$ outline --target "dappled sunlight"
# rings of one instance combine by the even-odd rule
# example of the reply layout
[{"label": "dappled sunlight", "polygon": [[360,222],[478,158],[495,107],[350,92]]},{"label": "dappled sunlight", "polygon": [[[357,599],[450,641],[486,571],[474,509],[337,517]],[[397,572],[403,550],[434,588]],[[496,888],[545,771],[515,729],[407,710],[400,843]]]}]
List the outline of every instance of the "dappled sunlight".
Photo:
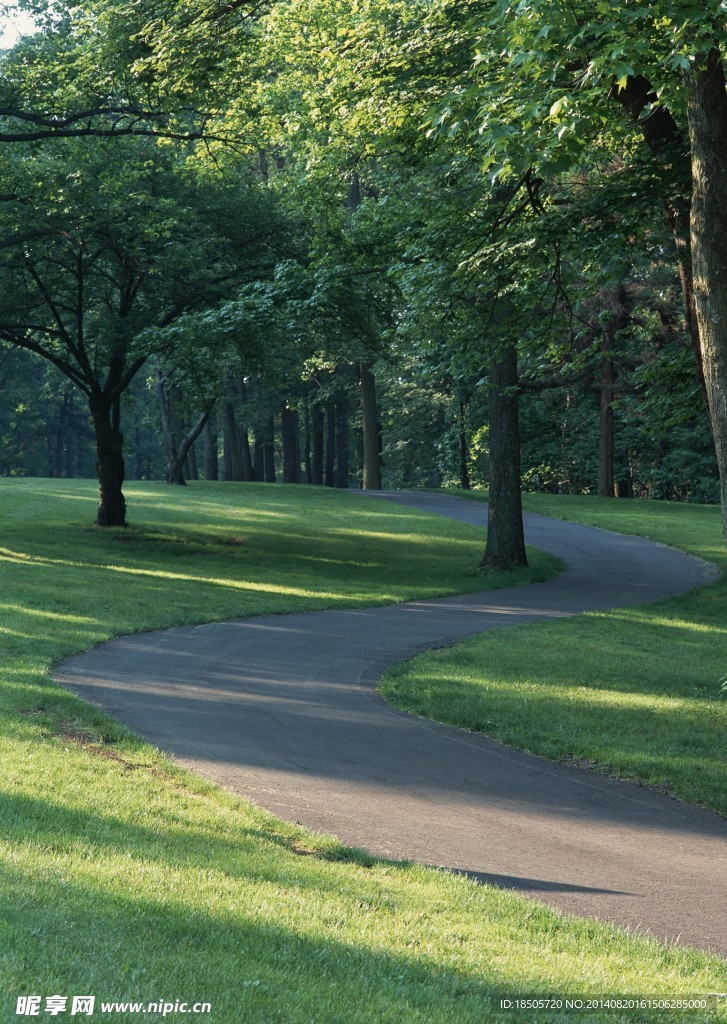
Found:
[{"label": "dappled sunlight", "polygon": [[711,623],[675,618],[670,618],[648,613],[647,611],[625,609],[621,611],[609,612],[607,619],[616,619],[628,624],[645,626],[655,628],[679,629],[708,635],[721,634],[727,636],[727,626],[718,626]]},{"label": "dappled sunlight", "polygon": [[358,600],[356,595],[343,595],[339,593],[292,587],[281,584],[270,584],[211,577],[197,576],[175,572],[119,566],[108,565],[103,567],[107,571],[138,576],[212,585],[241,590],[280,594],[298,597],[311,597],[328,599],[346,602]]},{"label": "dappled sunlight", "polygon": [[365,539],[372,539],[398,542],[431,548],[433,544],[442,545],[449,549],[453,546],[470,547],[481,542],[477,539],[464,537],[457,538],[449,536],[441,538],[427,534],[397,533],[378,530],[335,527],[327,532],[339,537],[354,538],[358,540]]},{"label": "dappled sunlight", "polygon": [[60,613],[23,606],[4,603],[0,603],[0,610],[5,610],[18,614],[41,618],[74,623],[95,625],[99,624],[99,620],[95,618],[67,613]]},{"label": "dappled sunlight", "polygon": [[[616,705],[626,708],[639,708],[659,713],[674,711],[680,713],[691,708],[698,698],[682,698],[658,694],[649,694],[603,688],[602,684],[591,685],[565,684],[554,679],[545,688],[540,682],[532,680],[499,680],[490,676],[474,678],[465,674],[457,675],[448,671],[439,681],[444,688],[451,685],[470,689],[474,692],[482,692],[485,700],[488,691],[497,691],[510,694],[534,703],[558,701],[565,705],[581,704],[585,706],[610,708]],[[431,686],[431,680],[423,677],[412,676],[412,684]]]},{"label": "dappled sunlight", "polygon": [[73,567],[84,567],[94,564],[92,563],[75,561],[64,559],[51,558],[50,556],[33,555],[26,552],[18,552],[4,548],[0,548],[0,561],[5,561],[18,564],[41,565],[53,565]]},{"label": "dappled sunlight", "polygon": [[4,626],[0,626],[0,634],[17,638],[31,640],[35,638],[37,634],[27,633]]}]

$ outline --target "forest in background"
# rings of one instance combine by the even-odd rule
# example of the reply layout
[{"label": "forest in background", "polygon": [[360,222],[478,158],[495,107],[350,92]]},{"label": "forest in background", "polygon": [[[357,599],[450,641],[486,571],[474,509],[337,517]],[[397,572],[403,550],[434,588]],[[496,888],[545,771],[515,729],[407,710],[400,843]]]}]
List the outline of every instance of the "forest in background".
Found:
[{"label": "forest in background", "polygon": [[126,514],[121,488],[126,478],[255,480],[351,487],[490,486],[497,474],[530,490],[719,502],[720,478],[714,449],[715,403],[700,341],[686,228],[694,189],[689,92],[700,52],[712,53],[717,23],[671,4],[638,19],[588,2],[556,14],[551,5],[409,0],[284,0],[260,4],[203,0],[168,6],[100,0],[76,5],[30,1],[10,6],[33,12],[39,29],[3,53],[0,63],[0,475],[100,476],[99,524],[122,525]]}]

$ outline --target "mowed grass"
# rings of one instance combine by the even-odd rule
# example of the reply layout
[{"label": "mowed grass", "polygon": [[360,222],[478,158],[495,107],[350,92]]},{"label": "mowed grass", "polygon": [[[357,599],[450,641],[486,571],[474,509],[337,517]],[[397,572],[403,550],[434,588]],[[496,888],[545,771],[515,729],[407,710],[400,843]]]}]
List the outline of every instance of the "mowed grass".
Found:
[{"label": "mowed grass", "polygon": [[[727,967],[717,958],[632,936],[603,924],[567,918],[513,894],[420,867],[378,861],[274,817],[180,769],[98,711],[52,684],[46,674],[52,661],[120,632],[255,613],[377,602],[483,586],[474,569],[482,539],[466,527],[353,496],[302,488],[198,485],[183,491],[150,484],[129,486],[130,531],[100,531],[88,526],[95,508],[92,483],[0,480],[0,731],[0,1021],[86,1019],[16,1016],[18,996],[96,995],[95,1020],[139,1021],[138,1012],[100,1013],[101,1001],[211,1002],[211,1015],[168,1015],[166,1019],[200,1019],[221,1024],[433,1024],[572,1020],[572,1014],[500,1012],[499,994],[685,994],[727,990]],[[663,1020],[661,1013],[587,1014],[588,1021]],[[669,1014],[669,1020],[695,1020],[690,1012]]]},{"label": "mowed grass", "polygon": [[[381,690],[390,702],[425,716],[483,732],[501,741],[550,758],[584,764],[604,773],[653,785],[675,796],[727,814],[727,700],[719,685],[727,670],[727,575],[714,585],[658,604],[590,614],[556,622],[530,625],[482,635],[391,669]],[[526,510],[645,537],[675,546],[714,563],[727,573],[727,554],[718,507],[583,497],[525,495]]]}]

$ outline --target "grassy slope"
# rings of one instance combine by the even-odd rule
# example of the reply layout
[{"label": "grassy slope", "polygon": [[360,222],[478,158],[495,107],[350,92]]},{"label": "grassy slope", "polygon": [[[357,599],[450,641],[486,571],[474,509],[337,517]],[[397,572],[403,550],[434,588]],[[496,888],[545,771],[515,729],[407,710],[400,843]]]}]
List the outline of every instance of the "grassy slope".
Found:
[{"label": "grassy slope", "polygon": [[[151,485],[129,487],[133,528],[127,533],[90,530],[94,488],[73,482],[1,481],[0,486],[0,649],[0,1022],[16,1021],[15,1000],[20,994],[95,994],[99,1000],[210,1000],[216,1024],[434,1022],[522,1021],[493,1009],[492,992],[700,992],[727,989],[727,968],[712,958],[628,936],[603,924],[563,918],[522,898],[422,868],[373,861],[276,819],[176,768],[103,715],[50,684],[45,673],[51,661],[116,632],[258,612],[388,600],[483,585],[471,569],[482,544],[471,529],[339,494],[305,489],[197,486],[184,492]],[[622,1019],[606,1013],[588,1016],[593,1021]],[[104,1019],[139,1020],[137,1015],[120,1013]],[[527,1023],[561,1018],[532,1015]],[[418,573],[422,552],[430,562]]]},{"label": "grassy slope", "polygon": [[525,503],[528,510],[646,537],[678,547],[718,564],[726,574],[717,584],[691,594],[654,605],[585,615],[565,621],[527,626],[475,638],[446,651],[434,652],[391,670],[382,691],[395,704],[433,718],[485,732],[501,741],[553,758],[589,763],[600,771],[653,784],[681,798],[702,803],[727,815],[727,701],[720,699],[720,679],[727,671],[727,554],[722,537],[719,509],[712,507],[527,494]]}]

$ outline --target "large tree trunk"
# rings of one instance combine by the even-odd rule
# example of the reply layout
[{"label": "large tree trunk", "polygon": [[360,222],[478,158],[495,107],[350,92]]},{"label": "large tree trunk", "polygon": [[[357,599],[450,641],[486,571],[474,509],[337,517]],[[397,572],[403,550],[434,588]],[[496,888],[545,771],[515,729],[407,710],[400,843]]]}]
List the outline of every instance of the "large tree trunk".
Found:
[{"label": "large tree trunk", "polygon": [[376,381],[369,362],[362,362],[359,367],[362,422],[363,460],[363,490],[381,490],[382,484],[381,473],[380,436],[378,418],[378,407],[376,391]]},{"label": "large tree trunk", "polygon": [[486,546],[481,564],[503,569],[527,566],[524,538],[521,498],[517,352],[514,345],[507,345],[498,356],[491,369],[489,396],[490,426],[490,461],[491,465],[488,516],[488,530]]},{"label": "large tree trunk", "polygon": [[723,68],[719,52],[715,49],[697,59],[688,81],[687,106],[691,146],[693,190],[691,216],[691,244],[696,314],[710,417],[721,482],[723,528],[727,536],[727,98]]},{"label": "large tree trunk", "polygon": [[122,490],[125,474],[123,454],[123,436],[120,430],[120,413],[118,400],[112,402],[101,392],[95,392],[88,401],[95,435],[97,455],[97,473],[99,485],[99,499],[96,524],[103,527],[126,527],[126,505]]}]

